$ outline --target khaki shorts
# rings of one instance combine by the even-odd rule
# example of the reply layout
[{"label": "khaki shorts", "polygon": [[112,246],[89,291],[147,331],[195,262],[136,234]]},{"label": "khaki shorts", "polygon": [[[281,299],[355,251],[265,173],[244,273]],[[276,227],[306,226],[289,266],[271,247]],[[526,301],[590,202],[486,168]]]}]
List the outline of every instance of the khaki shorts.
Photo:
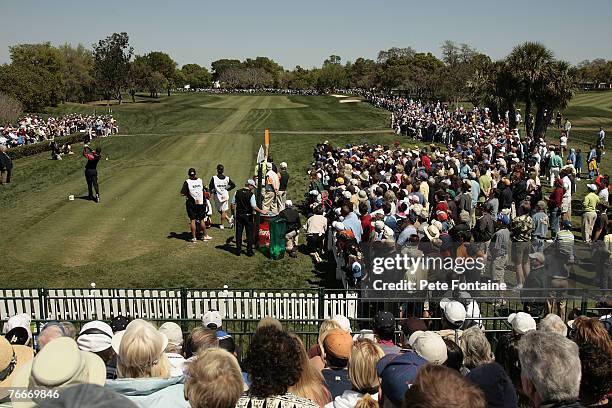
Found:
[{"label": "khaki shorts", "polygon": [[491,263],[490,261],[491,273],[492,279],[501,283],[505,282],[505,274],[508,258],[508,254],[501,255],[491,256]]}]

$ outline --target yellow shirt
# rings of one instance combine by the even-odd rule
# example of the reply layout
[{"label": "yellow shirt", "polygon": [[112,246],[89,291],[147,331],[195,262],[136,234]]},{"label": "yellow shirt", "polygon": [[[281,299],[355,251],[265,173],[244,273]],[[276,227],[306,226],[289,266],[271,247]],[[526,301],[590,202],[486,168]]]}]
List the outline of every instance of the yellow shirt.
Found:
[{"label": "yellow shirt", "polygon": [[583,203],[583,208],[585,212],[592,212],[596,211],[596,208],[600,201],[598,196],[593,192],[589,192],[585,197]]}]

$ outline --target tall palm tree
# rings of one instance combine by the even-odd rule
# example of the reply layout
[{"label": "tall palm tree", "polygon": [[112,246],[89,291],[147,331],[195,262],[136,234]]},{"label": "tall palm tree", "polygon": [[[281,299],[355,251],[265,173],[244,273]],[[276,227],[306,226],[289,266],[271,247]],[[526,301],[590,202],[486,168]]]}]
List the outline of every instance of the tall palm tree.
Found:
[{"label": "tall palm tree", "polygon": [[534,85],[533,94],[536,107],[536,116],[534,132],[536,137],[542,137],[545,135],[551,116],[555,110],[561,110],[567,107],[576,90],[575,85],[575,70],[571,68],[570,64],[564,61],[553,61],[544,66],[541,77]]},{"label": "tall palm tree", "polygon": [[525,129],[528,136],[532,134],[531,111],[532,107],[533,91],[535,83],[541,79],[547,64],[553,61],[553,53],[542,44],[537,42],[526,42],[515,47],[507,59],[508,63],[516,75],[522,82],[524,91],[523,98],[525,105]]}]

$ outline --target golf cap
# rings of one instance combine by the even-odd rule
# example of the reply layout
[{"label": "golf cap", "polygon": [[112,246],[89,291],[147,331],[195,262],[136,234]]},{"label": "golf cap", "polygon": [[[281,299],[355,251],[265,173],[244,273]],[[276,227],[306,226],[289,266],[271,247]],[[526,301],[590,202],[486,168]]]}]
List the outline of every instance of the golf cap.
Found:
[{"label": "golf cap", "polygon": [[114,334],[115,333],[125,330],[130,322],[130,318],[120,315],[113,317],[110,322],[110,326]]},{"label": "golf cap", "polygon": [[281,162],[280,164],[280,168],[286,169],[287,167],[287,163],[285,162]]},{"label": "golf cap", "polygon": [[215,310],[210,310],[205,313],[202,317],[202,326],[212,329],[222,328],[222,320],[221,316],[219,312]]},{"label": "golf cap", "polygon": [[188,175],[191,176],[192,176],[196,175],[196,171],[195,168],[190,168],[188,171]]},{"label": "golf cap", "polygon": [[419,368],[427,364],[427,360],[416,354],[411,352],[399,354],[392,354],[385,356],[376,363],[376,368],[378,376],[381,380],[381,386],[383,395],[391,401],[396,406],[401,406],[406,392],[414,380],[418,372]]},{"label": "golf cap", "polygon": [[353,343],[352,337],[346,330],[338,329],[332,329],[326,335],[323,346],[325,350],[325,352],[336,358],[348,360],[351,354]]},{"label": "golf cap", "polygon": [[106,350],[112,346],[113,332],[110,325],[100,321],[92,321],[83,325],[77,339],[77,344],[80,350],[96,353]]},{"label": "golf cap", "polygon": [[597,191],[598,188],[597,187],[595,184],[587,184],[587,188],[592,191]]},{"label": "golf cap", "polygon": [[379,329],[386,328],[395,327],[395,320],[393,314],[389,312],[385,311],[379,311],[375,316],[373,321],[375,329]]},{"label": "golf cap", "polygon": [[466,311],[465,306],[461,303],[454,300],[450,300],[445,298],[440,301],[440,308],[442,309],[445,319],[450,323],[456,326],[461,326],[465,320],[466,316]]},{"label": "golf cap", "polygon": [[292,207],[293,205],[292,201],[290,200],[286,200],[285,204],[287,208],[288,207]]},{"label": "golf cap", "polygon": [[[28,338],[25,344],[32,338],[31,329],[30,330],[31,321],[31,317],[25,313],[21,313],[10,317],[3,327],[3,332],[6,334],[12,333],[11,334],[15,335],[19,334],[20,339],[24,329],[27,334]],[[14,330],[21,327],[22,330]],[[10,343],[11,340],[7,337]]]},{"label": "golf cap", "polygon": [[252,179],[248,179],[246,183],[247,186],[252,186],[256,187],[256,184],[254,180]]},{"label": "golf cap", "polygon": [[528,332],[536,329],[536,323],[532,316],[524,312],[519,312],[517,313],[513,313],[508,316],[508,321],[512,326],[513,331],[519,334],[524,334]]},{"label": "golf cap", "polygon": [[350,333],[351,333],[351,328],[349,319],[346,316],[338,314],[333,317],[333,320],[339,324],[341,329],[342,329]]},{"label": "golf cap", "polygon": [[173,322],[166,322],[160,326],[159,331],[163,334],[168,338],[168,343],[177,346],[182,346],[183,342],[183,335],[181,327],[177,324]]},{"label": "golf cap", "polygon": [[419,334],[410,338],[413,341],[412,346],[415,352],[429,362],[435,364],[443,364],[447,359],[447,348],[445,342],[439,334],[429,331],[425,331],[423,332],[414,332]]}]

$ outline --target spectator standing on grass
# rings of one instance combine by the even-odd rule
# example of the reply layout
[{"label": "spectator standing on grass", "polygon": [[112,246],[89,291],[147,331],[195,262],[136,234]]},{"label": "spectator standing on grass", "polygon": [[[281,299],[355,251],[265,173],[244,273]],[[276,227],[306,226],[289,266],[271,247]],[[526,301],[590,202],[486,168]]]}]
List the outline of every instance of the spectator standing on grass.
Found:
[{"label": "spectator standing on grass", "polygon": [[280,170],[278,174],[279,176],[278,202],[279,211],[282,211],[285,207],[286,202],[287,198],[287,189],[289,178],[289,174],[287,170],[288,166],[286,162],[281,162],[279,166]]},{"label": "spectator standing on grass", "polygon": [[12,160],[7,153],[8,148],[4,145],[0,145],[0,185],[7,184],[11,182],[11,178],[13,166]]},{"label": "spectator standing on grass", "polygon": [[224,222],[228,221],[230,228],[233,227],[233,221],[228,217],[227,212],[229,209],[229,191],[233,190],[236,186],[235,184],[228,176],[224,175],[224,167],[222,164],[218,164],[216,169],[218,173],[210,179],[209,185],[209,189],[212,194],[214,194],[214,198],[215,206],[220,215],[220,221],[219,228],[224,230]]},{"label": "spectator standing on grass", "polygon": [[570,132],[572,127],[571,121],[570,123],[569,119],[566,119],[564,124],[563,128],[569,140],[570,136]]},{"label": "spectator standing on grass", "polygon": [[600,126],[598,136],[598,140],[597,144],[600,149],[605,150],[605,131],[604,131],[602,126]]},{"label": "spectator standing on grass", "polygon": [[536,212],[532,215],[533,227],[532,250],[534,252],[542,252],[544,248],[544,242],[548,239],[549,225],[549,218],[546,212],[547,204],[543,201],[538,201],[536,205]]},{"label": "spectator standing on grass", "polygon": [[583,201],[583,215],[582,230],[583,240],[588,243],[592,242],[592,236],[593,230],[597,216],[596,210],[598,205],[600,201],[598,196],[596,193],[598,189],[595,184],[588,184],[587,188],[589,191],[585,197]]},{"label": "spectator standing on grass", "polygon": [[236,255],[241,256],[242,240],[242,235],[244,230],[246,233],[247,246],[246,250],[247,256],[253,256],[254,232],[254,225],[253,212],[257,212],[263,215],[267,214],[257,206],[254,191],[256,184],[254,180],[250,179],[245,183],[245,187],[237,191],[234,196],[232,204],[235,206],[236,221],[235,219],[236,237]]},{"label": "spectator standing on grass", "polygon": [[560,152],[560,156],[563,158],[566,151],[567,151],[567,147],[568,139],[566,134],[564,133],[566,132],[562,132],[559,139]]},{"label": "spectator standing on grass", "polygon": [[265,212],[270,212],[273,214],[278,214],[279,210],[278,205],[278,194],[280,183],[280,181],[277,173],[274,171],[272,162],[266,162],[266,169],[264,191],[264,197],[262,207]]},{"label": "spectator standing on grass", "polygon": [[278,214],[286,220],[286,229],[285,233],[286,245],[286,250],[289,256],[294,258],[297,257],[299,230],[301,226],[299,213],[295,209],[291,200],[286,200],[284,204],[284,209]]},{"label": "spectator standing on grass", "polygon": [[521,207],[517,211],[520,215],[512,219],[510,227],[511,236],[516,267],[516,271],[517,289],[522,288],[525,280],[529,273],[529,255],[531,247],[531,243],[534,228],[532,219],[530,213],[530,202],[526,200],[521,203]]},{"label": "spectator standing on grass", "polygon": [[188,179],[184,182],[181,190],[181,194],[186,197],[186,208],[187,214],[190,220],[191,238],[190,242],[195,243],[197,242],[196,222],[199,222],[203,240],[207,241],[213,238],[206,233],[206,226],[205,222],[206,212],[206,208],[203,183],[201,178],[197,177],[195,168],[190,168],[188,171]]},{"label": "spectator standing on grass", "polygon": [[[101,158],[101,148],[99,147],[93,150],[87,145],[85,145],[83,151],[83,155],[87,160],[85,167],[85,176],[88,188],[88,199],[99,203],[100,199],[98,180],[97,166]],[[93,189],[95,189],[96,194],[94,198],[93,194]]]}]

